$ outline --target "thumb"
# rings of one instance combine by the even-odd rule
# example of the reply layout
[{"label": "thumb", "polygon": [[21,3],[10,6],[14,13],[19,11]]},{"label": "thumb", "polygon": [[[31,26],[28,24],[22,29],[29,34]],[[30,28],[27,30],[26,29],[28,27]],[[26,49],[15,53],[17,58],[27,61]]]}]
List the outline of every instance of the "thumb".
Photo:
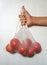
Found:
[{"label": "thumb", "polygon": [[27,11],[26,10],[24,6],[22,6],[22,10],[24,15],[25,15]]},{"label": "thumb", "polygon": [[28,12],[25,8],[26,7],[22,6],[23,16],[24,14],[27,19],[29,17],[29,13]]}]

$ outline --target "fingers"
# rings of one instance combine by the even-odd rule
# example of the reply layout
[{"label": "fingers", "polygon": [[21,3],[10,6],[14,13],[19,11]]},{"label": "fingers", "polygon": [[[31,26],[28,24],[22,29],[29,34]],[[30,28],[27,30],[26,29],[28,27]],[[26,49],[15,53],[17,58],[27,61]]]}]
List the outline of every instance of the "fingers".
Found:
[{"label": "fingers", "polygon": [[25,10],[24,6],[22,6],[23,16],[22,14],[20,15],[19,16],[21,23],[21,25],[25,25],[26,23],[26,8]]},{"label": "fingers", "polygon": [[25,16],[23,15],[19,15],[20,20],[25,20]]},{"label": "fingers", "polygon": [[21,25],[25,25],[26,23],[26,19],[24,15],[19,15],[20,21],[21,21]]}]

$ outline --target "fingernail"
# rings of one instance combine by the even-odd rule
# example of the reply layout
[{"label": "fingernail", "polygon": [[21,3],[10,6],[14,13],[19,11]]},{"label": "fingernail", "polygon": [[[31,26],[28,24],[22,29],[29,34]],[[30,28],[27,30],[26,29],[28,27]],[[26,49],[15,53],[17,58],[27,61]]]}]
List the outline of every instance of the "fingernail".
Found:
[{"label": "fingernail", "polygon": [[24,8],[24,5],[21,7]]}]

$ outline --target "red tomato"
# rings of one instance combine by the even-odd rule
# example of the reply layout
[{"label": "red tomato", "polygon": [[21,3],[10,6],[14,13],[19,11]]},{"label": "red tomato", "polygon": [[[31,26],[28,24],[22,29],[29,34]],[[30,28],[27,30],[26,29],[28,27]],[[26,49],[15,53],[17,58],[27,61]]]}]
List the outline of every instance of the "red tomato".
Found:
[{"label": "red tomato", "polygon": [[15,53],[16,51],[12,48],[10,44],[9,43],[6,47],[6,51],[10,52],[11,53]]},{"label": "red tomato", "polygon": [[32,57],[34,54],[34,48],[32,47],[30,47],[27,53],[28,58],[29,57]]},{"label": "red tomato", "polygon": [[38,53],[41,51],[41,45],[37,42],[36,42],[33,44],[34,50],[37,54]]},{"label": "red tomato", "polygon": [[30,47],[32,45],[32,41],[28,38],[24,40],[23,43],[28,47]]},{"label": "red tomato", "polygon": [[18,52],[23,55],[25,56],[27,52],[28,48],[27,50],[27,47],[21,44],[18,48]]},{"label": "red tomato", "polygon": [[18,39],[14,38],[10,41],[11,46],[15,49],[17,49],[20,44],[20,41]]}]

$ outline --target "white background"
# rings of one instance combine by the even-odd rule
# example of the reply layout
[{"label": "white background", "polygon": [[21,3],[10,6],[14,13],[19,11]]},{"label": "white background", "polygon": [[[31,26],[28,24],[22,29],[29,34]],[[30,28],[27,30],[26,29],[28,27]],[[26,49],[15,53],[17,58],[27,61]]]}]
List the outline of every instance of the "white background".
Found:
[{"label": "white background", "polygon": [[20,25],[19,24],[19,20],[18,16],[20,12],[21,6],[24,5],[25,7],[31,15],[36,16],[47,16],[47,0],[0,0],[0,65],[47,65],[47,27],[41,26],[42,27],[36,26],[32,26],[30,29],[30,30],[36,41],[40,42],[42,47],[42,52],[41,53],[36,55],[32,58],[26,58],[22,56],[19,54],[15,54],[13,55],[7,52],[6,53],[5,47],[9,42],[10,40],[15,34],[18,30],[16,30],[20,28],[16,26]]}]

